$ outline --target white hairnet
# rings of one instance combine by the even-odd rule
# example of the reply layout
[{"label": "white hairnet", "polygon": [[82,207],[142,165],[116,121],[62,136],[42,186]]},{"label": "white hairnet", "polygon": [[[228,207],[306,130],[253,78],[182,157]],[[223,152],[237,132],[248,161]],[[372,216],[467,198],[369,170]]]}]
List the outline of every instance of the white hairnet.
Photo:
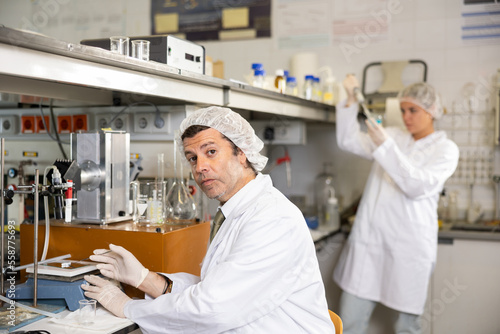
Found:
[{"label": "white hairnet", "polygon": [[180,132],[177,139],[182,155],[184,155],[184,150],[181,138],[186,129],[193,125],[207,126],[218,131],[229,139],[239,148],[244,152],[248,160],[257,171],[262,171],[269,159],[259,153],[265,144],[257,136],[253,128],[242,116],[228,108],[212,106],[207,108],[197,110],[183,120],[180,126]]},{"label": "white hairnet", "polygon": [[439,96],[431,85],[422,82],[413,84],[405,88],[400,92],[398,96],[399,102],[409,102],[417,105],[422,108],[430,114],[433,118],[438,119],[443,115],[443,108]]}]

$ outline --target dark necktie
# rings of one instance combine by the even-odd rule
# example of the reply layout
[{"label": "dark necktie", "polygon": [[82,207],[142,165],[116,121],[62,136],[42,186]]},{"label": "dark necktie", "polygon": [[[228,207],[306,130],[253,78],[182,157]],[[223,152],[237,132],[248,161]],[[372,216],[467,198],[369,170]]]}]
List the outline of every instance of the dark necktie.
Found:
[{"label": "dark necktie", "polygon": [[212,242],[213,238],[214,238],[223,222],[224,222],[225,218],[221,210],[219,209],[216,214],[214,218],[210,234],[210,242]]}]

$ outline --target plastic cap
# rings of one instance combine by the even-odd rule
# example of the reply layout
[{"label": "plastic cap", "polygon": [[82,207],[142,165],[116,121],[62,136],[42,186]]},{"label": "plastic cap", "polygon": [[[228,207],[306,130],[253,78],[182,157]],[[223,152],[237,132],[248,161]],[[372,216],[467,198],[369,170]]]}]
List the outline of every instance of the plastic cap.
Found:
[{"label": "plastic cap", "polygon": [[289,75],[289,71],[288,70],[284,70],[284,74],[287,78]]},{"label": "plastic cap", "polygon": [[337,204],[338,202],[337,198],[335,197],[332,197],[328,198],[328,203],[331,204]]},{"label": "plastic cap", "polygon": [[252,67],[250,67],[254,70],[259,70],[263,69],[263,67],[262,63],[252,63]]},{"label": "plastic cap", "polygon": [[265,74],[265,70],[255,70],[254,73],[255,76],[264,76]]},{"label": "plastic cap", "polygon": [[292,82],[296,82],[296,78],[292,76],[288,77],[287,78],[287,83]]},{"label": "plastic cap", "polygon": [[275,75],[278,76],[284,76],[284,70],[280,69],[279,69],[275,71]]},{"label": "plastic cap", "polygon": [[313,78],[314,82],[320,82],[320,78],[319,77],[315,77]]},{"label": "plastic cap", "polygon": [[305,78],[305,80],[314,80],[314,76],[312,75],[306,75]]}]

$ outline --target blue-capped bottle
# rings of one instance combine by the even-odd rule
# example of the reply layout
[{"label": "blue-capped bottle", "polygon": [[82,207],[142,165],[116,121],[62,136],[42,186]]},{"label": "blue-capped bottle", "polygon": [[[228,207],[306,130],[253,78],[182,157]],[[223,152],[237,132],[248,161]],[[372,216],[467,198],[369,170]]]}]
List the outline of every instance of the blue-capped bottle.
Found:
[{"label": "blue-capped bottle", "polygon": [[307,100],[312,100],[313,96],[313,92],[314,76],[312,75],[306,75],[305,78],[305,80],[303,88],[303,93],[302,97]]},{"label": "blue-capped bottle", "polygon": [[263,88],[264,88],[264,81],[265,71],[261,69],[260,70],[258,69],[259,70],[254,70],[253,85],[254,87]]},{"label": "blue-capped bottle", "polygon": [[294,96],[298,96],[298,91],[297,82],[296,78],[292,76],[288,76],[287,78],[286,93],[288,95]]}]

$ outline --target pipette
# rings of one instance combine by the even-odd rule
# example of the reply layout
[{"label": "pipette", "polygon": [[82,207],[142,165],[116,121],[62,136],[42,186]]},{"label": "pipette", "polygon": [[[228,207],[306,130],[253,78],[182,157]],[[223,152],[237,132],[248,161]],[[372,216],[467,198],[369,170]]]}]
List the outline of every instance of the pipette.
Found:
[{"label": "pipette", "polygon": [[369,119],[372,117],[370,112],[366,106],[364,97],[359,88],[360,87],[355,87],[353,91],[355,95],[355,97],[359,104],[362,106],[363,114]]}]

